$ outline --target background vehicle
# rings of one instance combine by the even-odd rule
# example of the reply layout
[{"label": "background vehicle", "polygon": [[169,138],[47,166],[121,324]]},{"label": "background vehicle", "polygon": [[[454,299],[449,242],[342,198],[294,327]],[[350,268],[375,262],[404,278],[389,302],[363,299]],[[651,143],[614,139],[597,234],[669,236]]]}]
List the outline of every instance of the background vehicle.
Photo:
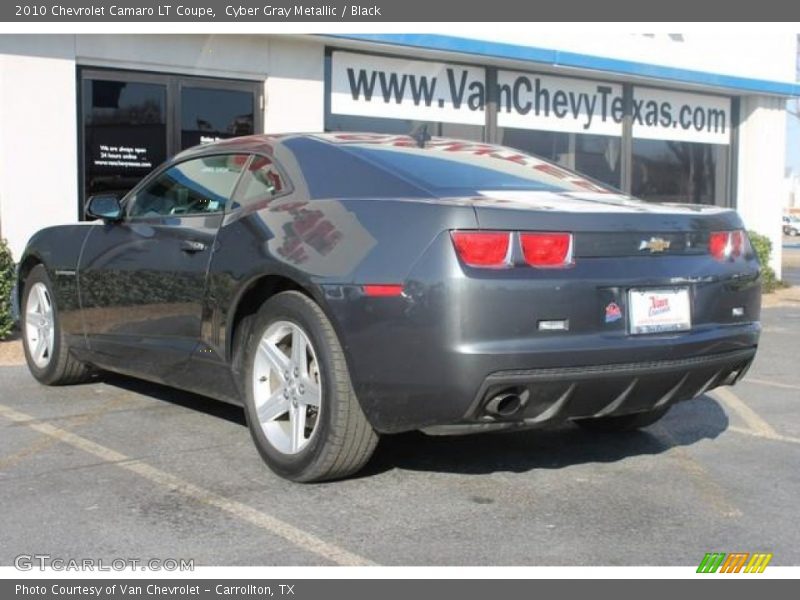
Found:
[{"label": "background vehicle", "polygon": [[368,460],[380,434],[420,429],[435,433],[543,426],[569,419],[589,428],[616,431],[645,426],[659,419],[673,403],[740,379],[752,361],[759,337],[760,269],[737,213],[718,207],[644,204],[557,166],[507,148],[436,138],[429,140],[370,134],[249,136],[184,151],[138,185],[121,201],[108,195],[91,198],[86,211],[97,221],[42,230],[31,239],[20,266],[25,348],[31,373],[45,385],[79,381],[94,367],[133,375],[244,405],[253,441],[272,470],[301,482],[354,474]]},{"label": "background vehicle", "polygon": [[800,217],[793,215],[786,216],[786,215],[782,217],[782,226],[784,235],[795,236],[800,235]]}]

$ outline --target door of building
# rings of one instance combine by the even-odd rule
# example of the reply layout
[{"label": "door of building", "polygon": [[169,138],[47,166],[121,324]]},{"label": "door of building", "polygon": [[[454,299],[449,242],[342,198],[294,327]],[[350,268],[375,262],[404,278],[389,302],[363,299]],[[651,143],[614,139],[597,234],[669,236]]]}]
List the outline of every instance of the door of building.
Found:
[{"label": "door of building", "polygon": [[156,167],[181,150],[196,145],[263,131],[263,86],[262,82],[206,78],[104,69],[80,69],[80,120],[79,127],[81,158],[79,217],[84,218],[85,199],[97,193],[110,192],[124,194]]}]

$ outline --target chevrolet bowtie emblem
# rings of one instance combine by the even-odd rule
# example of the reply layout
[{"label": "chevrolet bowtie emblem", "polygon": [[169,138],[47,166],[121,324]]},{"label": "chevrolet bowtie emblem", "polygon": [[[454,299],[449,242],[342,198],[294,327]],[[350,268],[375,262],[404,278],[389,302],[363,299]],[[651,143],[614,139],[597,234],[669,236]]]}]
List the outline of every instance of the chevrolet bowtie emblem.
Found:
[{"label": "chevrolet bowtie emblem", "polygon": [[645,250],[649,250],[651,253],[662,252],[670,248],[671,242],[667,240],[661,238],[651,237],[650,240],[641,240],[639,247],[639,251]]}]

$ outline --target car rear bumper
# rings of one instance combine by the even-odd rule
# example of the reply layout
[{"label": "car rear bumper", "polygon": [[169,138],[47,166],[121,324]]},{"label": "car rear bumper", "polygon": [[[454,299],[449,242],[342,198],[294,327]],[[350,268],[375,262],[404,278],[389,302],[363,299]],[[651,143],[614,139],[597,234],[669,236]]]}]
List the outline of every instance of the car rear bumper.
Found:
[{"label": "car rear bumper", "polygon": [[[464,423],[486,423],[513,420],[532,426],[574,418],[613,416],[657,409],[684,400],[694,398],[717,386],[734,384],[746,373],[755,355],[754,348],[690,358],[574,367],[499,371],[491,374],[484,380],[472,405],[463,418]],[[514,401],[507,401],[506,410],[498,412],[497,399],[513,397]]]}]

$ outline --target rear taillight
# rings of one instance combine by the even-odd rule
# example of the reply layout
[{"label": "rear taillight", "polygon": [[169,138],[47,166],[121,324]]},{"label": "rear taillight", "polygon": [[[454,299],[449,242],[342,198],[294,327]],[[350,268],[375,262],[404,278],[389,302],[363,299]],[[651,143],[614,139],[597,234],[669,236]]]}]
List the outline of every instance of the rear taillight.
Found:
[{"label": "rear taillight", "polygon": [[470,267],[499,268],[508,266],[511,232],[483,231],[452,231],[451,235],[454,245],[462,261]]},{"label": "rear taillight", "polygon": [[735,230],[733,231],[728,231],[712,232],[709,237],[709,252],[716,260],[723,261],[736,258],[745,253],[746,240],[745,233],[741,230]]},{"label": "rear taillight", "polygon": [[523,253],[526,263],[532,266],[542,268],[551,268],[562,267],[572,263],[572,235],[568,233],[547,233],[537,232],[535,233],[521,233],[520,237]]},{"label": "rear taillight", "polygon": [[709,239],[709,251],[712,256],[718,260],[724,260],[727,247],[728,247],[729,237],[729,232],[711,232]]},{"label": "rear taillight", "polygon": [[[462,231],[451,231],[453,243],[462,262],[471,267],[486,268],[504,268],[511,267],[515,256],[519,256],[520,252],[517,246],[512,246],[516,236],[515,232],[501,231]],[[528,265],[539,268],[555,268],[564,267],[572,264],[573,237],[571,233],[557,232],[520,232],[518,236],[521,249],[521,256]]]},{"label": "rear taillight", "polygon": [[740,230],[736,230],[731,232],[731,252],[733,257],[738,257],[743,254],[744,240],[744,232]]}]

